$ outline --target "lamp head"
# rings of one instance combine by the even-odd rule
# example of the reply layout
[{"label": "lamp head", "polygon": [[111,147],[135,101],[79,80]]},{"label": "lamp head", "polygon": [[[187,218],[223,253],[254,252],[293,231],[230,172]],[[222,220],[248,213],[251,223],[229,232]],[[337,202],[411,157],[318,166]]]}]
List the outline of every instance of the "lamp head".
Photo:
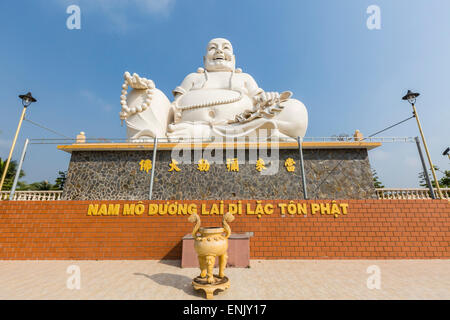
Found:
[{"label": "lamp head", "polygon": [[31,103],[38,101],[32,96],[31,92],[26,93],[28,94],[23,95],[19,95],[19,99],[20,98],[22,99],[22,103],[24,107],[28,107]]},{"label": "lamp head", "polygon": [[419,93],[415,93],[410,90],[408,90],[407,94],[401,99],[406,100],[411,104],[415,104],[416,100],[416,98],[420,95]]},{"label": "lamp head", "polygon": [[444,156],[448,155],[446,156],[448,156],[450,152],[450,147],[448,147],[443,153]]}]

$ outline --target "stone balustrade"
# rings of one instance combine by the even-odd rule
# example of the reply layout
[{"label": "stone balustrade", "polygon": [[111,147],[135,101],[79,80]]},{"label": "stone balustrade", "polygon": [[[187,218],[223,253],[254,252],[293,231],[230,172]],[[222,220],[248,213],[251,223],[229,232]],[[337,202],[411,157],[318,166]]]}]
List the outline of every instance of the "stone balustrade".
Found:
[{"label": "stone balustrade", "polygon": [[[394,188],[396,189],[388,188],[381,188],[376,190],[378,199],[386,199],[399,200],[406,199],[404,200],[425,199],[432,199],[428,189],[424,188]],[[450,199],[450,188],[441,188],[442,194],[445,199]],[[437,196],[437,190],[435,187],[434,191]]]},{"label": "stone balustrade", "polygon": [[[381,189],[376,189],[378,199],[386,199],[399,200],[403,199],[407,200],[422,199],[431,199],[428,189],[422,188],[383,188]],[[13,201],[48,201],[59,200],[61,199],[62,191],[60,190],[52,190],[50,191],[16,191],[14,197]],[[9,199],[10,191],[0,191],[0,201]],[[441,188],[442,193],[444,198],[450,200],[450,188]],[[435,188],[435,192],[437,195],[437,191]]]},{"label": "stone balustrade", "polygon": [[[13,201],[46,201],[61,200],[62,190],[50,190],[46,191],[15,191]],[[0,196],[0,200],[8,200],[10,195],[10,191],[1,191]]]}]

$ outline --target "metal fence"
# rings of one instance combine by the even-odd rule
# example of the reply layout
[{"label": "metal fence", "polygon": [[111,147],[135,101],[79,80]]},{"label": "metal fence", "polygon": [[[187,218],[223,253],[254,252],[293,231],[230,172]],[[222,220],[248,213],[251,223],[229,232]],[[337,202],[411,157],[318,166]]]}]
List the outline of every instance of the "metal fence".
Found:
[{"label": "metal fence", "polygon": [[[390,143],[402,142],[403,143],[414,143],[414,137],[366,137],[362,138],[334,136],[336,137],[303,137],[302,142],[343,142]],[[128,139],[118,138],[86,138],[81,141],[76,139],[65,139],[58,138],[54,139],[30,139],[30,144],[70,144],[77,143],[77,144],[88,143],[153,143],[155,139],[151,138]],[[210,143],[219,141],[222,142],[270,142],[272,139],[252,138],[244,137],[231,139],[230,137],[222,140],[217,138],[211,137],[213,138],[158,138],[158,143]],[[274,142],[297,142],[297,138],[283,137],[272,140]]]}]

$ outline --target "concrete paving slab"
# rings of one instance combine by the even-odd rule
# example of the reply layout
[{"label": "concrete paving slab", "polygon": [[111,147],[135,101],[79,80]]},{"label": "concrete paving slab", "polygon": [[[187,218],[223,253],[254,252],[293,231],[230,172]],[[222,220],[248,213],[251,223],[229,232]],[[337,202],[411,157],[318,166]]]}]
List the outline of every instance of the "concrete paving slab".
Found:
[{"label": "concrete paving slab", "polygon": [[[284,300],[339,299],[450,299],[450,260],[251,260],[251,268],[230,268],[225,271],[231,282],[231,288],[215,295],[214,299],[242,300],[247,299],[265,300],[280,299]],[[193,291],[191,280],[200,273],[197,268],[180,268],[180,261],[0,261],[0,299],[147,299],[151,300],[184,299],[192,300],[204,299],[204,292]],[[75,274],[67,272],[69,266],[78,266],[80,273],[80,289],[69,289],[66,281]],[[373,270],[380,270],[380,289],[368,289],[367,282],[370,276],[373,280],[374,273],[366,271],[371,265]]]}]

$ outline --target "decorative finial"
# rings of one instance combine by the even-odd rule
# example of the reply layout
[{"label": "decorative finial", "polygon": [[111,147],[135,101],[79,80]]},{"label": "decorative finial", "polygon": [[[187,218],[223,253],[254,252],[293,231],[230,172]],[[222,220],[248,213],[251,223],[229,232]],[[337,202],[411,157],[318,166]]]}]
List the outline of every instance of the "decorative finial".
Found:
[{"label": "decorative finial", "polygon": [[355,132],[353,136],[355,141],[359,141],[363,140],[364,137],[362,133],[357,129],[356,131],[355,129]]},{"label": "decorative finial", "polygon": [[85,132],[81,131],[76,137],[76,143],[85,143],[86,141],[86,139]]}]

